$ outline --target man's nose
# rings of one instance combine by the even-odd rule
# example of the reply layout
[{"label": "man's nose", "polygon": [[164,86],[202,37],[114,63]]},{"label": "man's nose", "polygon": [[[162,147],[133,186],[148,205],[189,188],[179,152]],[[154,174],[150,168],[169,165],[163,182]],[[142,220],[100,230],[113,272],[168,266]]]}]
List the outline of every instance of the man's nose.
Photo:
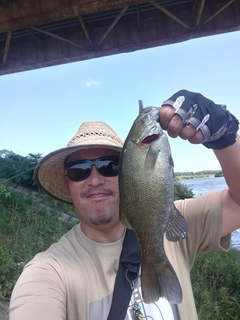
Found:
[{"label": "man's nose", "polygon": [[104,182],[104,176],[101,175],[98,171],[95,165],[92,165],[90,177],[89,175],[88,179],[88,183],[93,184],[91,185],[96,185],[103,184]]}]

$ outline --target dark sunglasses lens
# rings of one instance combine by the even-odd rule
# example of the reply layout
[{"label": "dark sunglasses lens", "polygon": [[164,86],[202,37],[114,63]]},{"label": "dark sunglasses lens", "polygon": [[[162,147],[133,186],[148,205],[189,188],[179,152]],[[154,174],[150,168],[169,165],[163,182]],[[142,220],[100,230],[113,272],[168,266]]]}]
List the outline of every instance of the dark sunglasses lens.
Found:
[{"label": "dark sunglasses lens", "polygon": [[67,169],[67,176],[71,179],[69,180],[76,181],[81,181],[87,179],[90,174],[91,170],[90,165],[88,162],[84,162],[82,163],[78,163],[73,165]]},{"label": "dark sunglasses lens", "polygon": [[114,157],[110,159],[99,159],[97,162],[97,168],[100,174],[106,177],[110,177],[117,176],[119,173],[119,157]]},{"label": "dark sunglasses lens", "polygon": [[81,181],[86,179],[90,176],[92,168],[92,165],[96,165],[98,172],[102,175],[106,177],[113,177],[118,175],[119,173],[119,157],[115,156],[111,156],[113,157],[106,157],[90,160],[84,160],[77,162],[70,163],[66,165],[66,173],[70,180],[75,181]]}]

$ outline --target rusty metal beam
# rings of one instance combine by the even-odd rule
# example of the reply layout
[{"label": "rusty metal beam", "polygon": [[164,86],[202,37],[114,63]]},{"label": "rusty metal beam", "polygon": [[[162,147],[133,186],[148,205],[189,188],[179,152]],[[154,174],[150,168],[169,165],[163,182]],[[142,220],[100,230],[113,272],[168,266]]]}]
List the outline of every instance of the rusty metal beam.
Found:
[{"label": "rusty metal beam", "polygon": [[82,46],[76,43],[64,38],[57,35],[44,30],[36,27],[31,26],[30,28],[29,26],[29,28],[34,30],[52,37],[64,42],[68,43],[77,47],[83,48]]},{"label": "rusty metal beam", "polygon": [[36,42],[40,43],[40,42],[35,35],[31,32],[30,28],[26,28],[29,33],[31,36],[32,38],[33,36],[33,38]]},{"label": "rusty metal beam", "polygon": [[9,50],[10,44],[12,33],[12,31],[8,31],[6,41],[4,50],[2,63],[4,64],[6,63]]},{"label": "rusty metal beam", "polygon": [[174,20],[184,27],[184,28],[189,29],[190,29],[190,26],[189,26],[181,20],[171,13],[166,9],[165,8],[154,1],[153,0],[150,0],[148,1],[152,4],[167,15]]},{"label": "rusty metal beam", "polygon": [[124,7],[120,13],[113,22],[106,32],[101,39],[99,43],[100,44],[101,44],[110,32],[120,19],[126,11],[128,9],[128,5],[127,7]]},{"label": "rusty metal beam", "polygon": [[204,22],[204,26],[206,24],[221,12],[225,9],[236,0],[231,0],[226,4],[214,14]]},{"label": "rusty metal beam", "polygon": [[85,25],[84,20],[82,16],[78,16],[79,21],[86,36],[90,44],[91,45],[92,45],[92,41],[90,37],[89,33]]},{"label": "rusty metal beam", "polygon": [[201,0],[197,1],[197,2],[194,14],[194,25],[197,26],[201,23],[200,22],[201,18],[205,3],[206,0]]}]

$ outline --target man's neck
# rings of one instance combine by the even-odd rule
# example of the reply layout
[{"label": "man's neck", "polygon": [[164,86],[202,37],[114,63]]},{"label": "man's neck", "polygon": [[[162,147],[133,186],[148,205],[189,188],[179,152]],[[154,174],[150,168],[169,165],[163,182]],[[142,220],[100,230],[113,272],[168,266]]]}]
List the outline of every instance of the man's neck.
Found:
[{"label": "man's neck", "polygon": [[97,226],[91,226],[87,224],[83,223],[81,223],[81,227],[83,232],[87,237],[93,241],[101,243],[109,243],[114,242],[119,240],[123,237],[126,227],[119,221],[116,225],[112,226],[111,224],[107,225]]}]

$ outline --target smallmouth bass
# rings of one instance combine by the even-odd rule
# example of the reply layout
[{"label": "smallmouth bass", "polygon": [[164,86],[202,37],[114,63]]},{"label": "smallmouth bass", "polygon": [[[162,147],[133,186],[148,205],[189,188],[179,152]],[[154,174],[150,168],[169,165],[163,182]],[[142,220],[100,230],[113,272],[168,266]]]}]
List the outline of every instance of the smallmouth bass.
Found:
[{"label": "smallmouth bass", "polygon": [[142,252],[141,275],[141,282],[143,299],[145,303],[152,303],[157,301],[161,297],[165,297],[168,301],[176,304],[182,302],[182,290],[176,274],[168,259],[164,250],[164,233],[169,241],[177,241],[182,240],[187,236],[188,230],[187,222],[178,210],[174,207],[174,186],[173,163],[171,152],[167,136],[163,131],[160,125],[159,120],[160,108],[149,107],[141,110],[139,115],[134,122],[124,144],[120,159],[119,185],[120,197],[120,214],[123,221],[126,218],[131,228],[136,232]]}]

